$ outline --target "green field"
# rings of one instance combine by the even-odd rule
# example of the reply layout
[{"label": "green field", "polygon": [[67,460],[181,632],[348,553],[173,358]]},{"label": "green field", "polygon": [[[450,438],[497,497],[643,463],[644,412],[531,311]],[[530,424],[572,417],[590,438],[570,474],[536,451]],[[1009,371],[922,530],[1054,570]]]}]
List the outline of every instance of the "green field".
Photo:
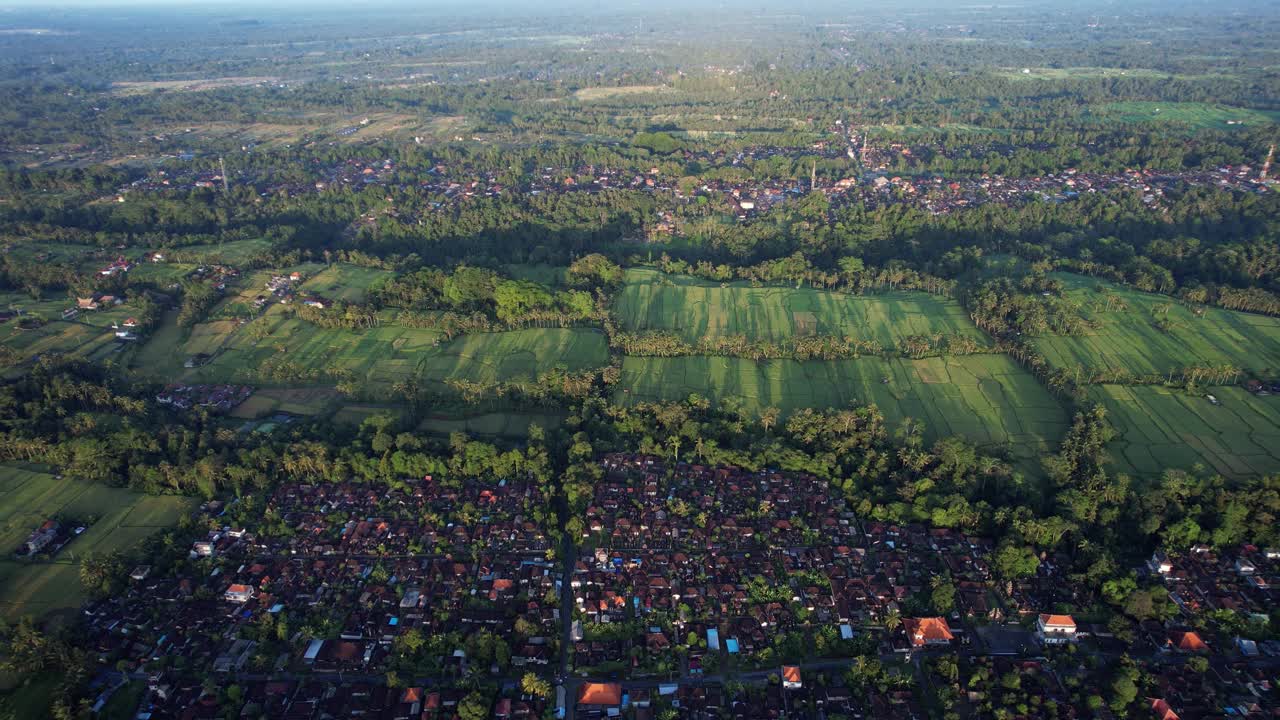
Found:
[{"label": "green field", "polygon": [[[172,525],[194,504],[190,498],[171,496],[149,496],[129,490],[73,481],[11,464],[2,464],[0,468],[0,546],[4,551],[0,558],[0,616],[10,619],[26,614],[38,615],[76,608],[83,600],[78,573],[78,561],[86,555],[129,550],[158,530]],[[50,562],[27,562],[13,559],[11,552],[43,521],[60,514],[95,521]]]},{"label": "green field", "polygon": [[[1280,396],[1258,397],[1239,387],[1213,387],[1194,395],[1160,386],[1099,385],[1088,388],[1090,398],[1107,408],[1109,420],[1117,432],[1117,437],[1108,449],[1118,471],[1144,476],[1153,476],[1168,468],[1188,469],[1197,464],[1230,478],[1280,472]],[[1206,398],[1206,394],[1213,394],[1222,403],[1215,406]]]},{"label": "green field", "polygon": [[527,381],[553,368],[561,368],[573,372],[602,367],[608,364],[607,342],[603,332],[590,329],[531,329],[494,333],[464,335],[426,355],[420,365],[423,379],[439,383],[449,379],[464,379],[483,382]]},{"label": "green field", "polygon": [[1127,123],[1148,123],[1184,125],[1194,129],[1223,129],[1272,124],[1280,121],[1280,113],[1207,103],[1187,102],[1155,102],[1127,101],[1106,104],[1096,109],[1097,115],[1104,119]]},{"label": "green field", "polygon": [[529,426],[534,423],[547,430],[559,426],[564,420],[564,415],[552,413],[512,413],[494,412],[465,417],[430,417],[420,422],[419,429],[425,432],[438,435],[447,435],[454,432],[464,432],[470,435],[522,439],[528,438]]},{"label": "green field", "polygon": [[955,358],[933,358],[922,360],[868,358],[828,362],[779,360],[756,363],[745,359],[713,357],[625,358],[617,401],[628,404],[648,400],[685,400],[692,392],[719,402],[736,397],[749,412],[773,405],[786,413],[806,407],[825,408],[876,404],[893,428],[909,417],[924,422],[926,438],[934,439],[957,435],[983,446],[1010,444],[1015,457],[1033,463],[1042,454],[1054,451],[1067,425],[1066,412],[1030,374],[1003,355],[975,355]]},{"label": "green field", "polygon": [[[391,322],[367,330],[324,329],[288,315],[282,306],[272,306],[266,315],[222,337],[221,350],[208,365],[181,373],[181,379],[190,382],[240,382],[281,387],[311,384],[334,384],[334,371],[349,373],[355,382],[375,391],[388,391],[395,383],[417,377],[429,385],[455,379],[491,382],[533,379],[536,375],[556,367],[575,371],[607,365],[607,347],[603,334],[593,330],[569,329],[536,329],[465,335],[448,342],[436,330],[405,327]],[[313,372],[310,378],[291,380],[264,375],[260,370],[267,362],[286,362]],[[194,331],[191,339],[177,345],[181,358],[213,344],[199,339]]]},{"label": "green field", "polygon": [[622,327],[630,331],[674,330],[690,343],[702,338],[741,334],[751,339],[778,341],[800,335],[837,335],[877,340],[883,348],[893,348],[905,337],[941,334],[970,336],[986,344],[986,338],[972,323],[956,301],[920,292],[894,292],[863,296],[807,288],[755,287],[738,281],[724,286],[685,276],[673,276],[646,269],[627,270],[626,284],[613,306]]},{"label": "green field", "polygon": [[[1070,369],[1098,370],[1121,369],[1136,376],[1166,373],[1195,365],[1230,365],[1265,376],[1280,369],[1280,318],[1209,308],[1199,317],[1188,307],[1169,297],[1141,292],[1077,275],[1056,274],[1068,286],[1066,298],[1080,305],[1082,316],[1101,325],[1099,329],[1083,336],[1056,336],[1036,338],[1032,342],[1053,366]],[[1113,304],[1111,310],[1106,310],[1107,295],[1098,291],[1103,286],[1125,306]],[[1171,323],[1167,333],[1156,326],[1157,319],[1165,317]]]},{"label": "green field", "polygon": [[370,289],[393,277],[394,273],[390,271],[341,263],[335,263],[307,279],[301,286],[302,290],[330,300],[340,300],[352,303],[363,303]]}]

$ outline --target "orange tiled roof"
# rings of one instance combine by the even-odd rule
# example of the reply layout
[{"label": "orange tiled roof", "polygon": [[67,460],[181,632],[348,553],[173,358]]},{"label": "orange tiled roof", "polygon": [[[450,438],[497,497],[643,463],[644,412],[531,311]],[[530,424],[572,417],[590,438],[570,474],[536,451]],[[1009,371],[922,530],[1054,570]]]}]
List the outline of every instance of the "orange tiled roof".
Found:
[{"label": "orange tiled roof", "polygon": [[923,645],[930,642],[952,641],[954,637],[944,617],[927,617],[925,618],[911,618],[903,620],[903,625],[913,645]]},{"label": "orange tiled roof", "polygon": [[620,683],[585,683],[580,687],[577,700],[578,704],[595,705],[620,705],[622,691]]}]

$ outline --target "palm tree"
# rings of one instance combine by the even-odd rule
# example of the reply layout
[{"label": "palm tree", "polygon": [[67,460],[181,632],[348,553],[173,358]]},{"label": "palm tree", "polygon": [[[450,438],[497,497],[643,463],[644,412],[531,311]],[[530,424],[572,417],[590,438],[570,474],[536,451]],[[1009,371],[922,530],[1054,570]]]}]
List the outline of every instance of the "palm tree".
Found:
[{"label": "palm tree", "polygon": [[896,631],[902,624],[902,620],[900,611],[896,609],[891,609],[886,612],[882,621],[885,628],[891,632]]}]

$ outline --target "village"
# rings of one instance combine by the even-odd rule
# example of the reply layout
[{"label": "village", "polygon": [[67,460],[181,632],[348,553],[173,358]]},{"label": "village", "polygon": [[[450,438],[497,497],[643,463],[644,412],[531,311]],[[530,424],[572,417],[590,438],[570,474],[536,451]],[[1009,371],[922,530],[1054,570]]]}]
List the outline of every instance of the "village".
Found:
[{"label": "village", "polygon": [[[925,717],[924,703],[947,700],[980,716],[1008,698],[1010,686],[1039,700],[1022,717],[1061,717],[1123,660],[1157,676],[1165,696],[1150,699],[1154,718],[1202,717],[1197,708],[1248,716],[1280,710],[1270,679],[1280,662],[1280,643],[1252,641],[1243,626],[1231,634],[1211,618],[1224,611],[1262,618],[1273,612],[1280,551],[1247,545],[1222,551],[1198,546],[1176,555],[1157,554],[1134,573],[1140,582],[1160,589],[1177,609],[1166,621],[1097,620],[1096,602],[1060,574],[1054,556],[1043,557],[1031,576],[1002,580],[992,542],[951,529],[886,523],[856,516],[826,483],[802,474],[678,463],[640,454],[611,454],[599,460],[602,473],[583,517],[565,524],[572,536],[555,543],[542,489],[525,481],[426,477],[376,486],[354,483],[279,486],[251,513],[215,502],[207,505],[198,537],[169,573],[135,568],[128,593],[89,604],[84,612],[92,650],[104,669],[104,696],[124,678],[146,679],[148,717],[214,717],[227,710],[206,679],[235,684],[244,709],[284,717],[452,718],[480,679],[499,687],[483,717],[771,718],[784,716]],[[531,674],[554,682],[554,692],[529,692],[522,679]],[[224,524],[227,516],[254,518],[242,526]]]},{"label": "village", "polygon": [[[689,168],[707,168],[704,177],[686,177],[654,167],[639,171],[590,165],[543,167],[521,177],[479,167],[438,165],[407,171],[390,160],[346,160],[331,166],[310,168],[316,180],[280,182],[271,177],[242,172],[233,181],[251,186],[262,196],[290,196],[387,186],[418,192],[431,199],[429,205],[434,211],[476,199],[577,192],[597,193],[618,190],[653,192],[669,198],[673,206],[704,202],[744,221],[767,213],[770,209],[817,191],[830,200],[833,209],[858,202],[869,208],[903,204],[937,216],[988,204],[1014,206],[1033,201],[1066,202],[1088,194],[1124,191],[1137,193],[1145,205],[1160,209],[1166,192],[1191,186],[1255,193],[1271,188],[1265,173],[1250,165],[1224,166],[1210,170],[1164,171],[1136,168],[1107,173],[1071,169],[1028,176],[967,172],[948,177],[915,167],[918,157],[965,157],[974,152],[1007,156],[1017,151],[1017,147],[969,147],[870,141],[860,134],[835,126],[828,129],[836,139],[819,141],[811,147],[754,146],[738,151],[713,150],[683,151],[673,156]],[[118,190],[116,200],[126,202],[130,192],[186,191],[219,187],[225,178],[218,172],[179,166],[158,170]],[[850,161],[850,170],[837,178],[816,171],[819,159],[825,163]],[[670,235],[677,229],[663,213],[654,223],[654,236]],[[426,174],[427,179],[408,186],[404,178]],[[795,163],[814,163],[804,172],[792,173]],[[404,208],[387,211],[407,220]],[[775,164],[777,169],[765,174],[757,169]]]}]

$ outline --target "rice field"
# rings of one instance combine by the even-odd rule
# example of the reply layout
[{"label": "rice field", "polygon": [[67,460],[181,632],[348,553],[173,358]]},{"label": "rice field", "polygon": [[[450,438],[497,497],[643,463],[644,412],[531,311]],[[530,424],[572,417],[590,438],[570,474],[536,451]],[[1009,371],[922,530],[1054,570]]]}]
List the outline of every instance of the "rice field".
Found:
[{"label": "rice field", "polygon": [[[276,305],[263,316],[235,331],[208,365],[183,372],[182,379],[188,382],[237,382],[278,387],[317,384],[333,385],[339,377],[349,377],[370,391],[385,392],[398,382],[416,378],[428,387],[454,379],[490,382],[529,380],[557,366],[574,372],[608,364],[606,340],[600,331],[577,329],[535,329],[465,335],[448,342],[436,330],[412,328],[390,322],[375,328],[357,330],[321,328],[288,315],[284,309]],[[288,377],[265,372],[262,368],[281,363],[303,369],[309,376]],[[180,346],[185,354],[191,341]]]},{"label": "rice field", "polygon": [[[0,547],[5,549],[0,556],[0,617],[10,620],[28,614],[40,616],[52,612],[77,608],[83,600],[79,579],[79,561],[87,555],[131,550],[156,531],[175,524],[181,515],[194,505],[193,499],[174,496],[151,496],[125,489],[58,478],[34,468],[7,463],[0,465]],[[85,532],[73,540],[50,561],[30,562],[13,559],[11,553],[41,522],[58,515],[95,520]]]},{"label": "rice field", "polygon": [[601,367],[608,364],[607,342],[603,332],[591,329],[529,329],[504,332],[465,335],[441,346],[438,351],[426,355],[420,367],[423,379],[434,384],[451,379],[465,379],[478,382],[516,382],[533,380],[540,374],[555,368],[576,372]]},{"label": "rice field", "polygon": [[1280,123],[1280,113],[1208,103],[1188,102],[1163,102],[1127,101],[1106,104],[1097,108],[1096,113],[1103,118],[1124,123],[1148,123],[1186,126],[1192,129],[1228,129]]},{"label": "rice field", "polygon": [[420,422],[419,429],[424,432],[439,435],[447,435],[454,432],[462,432],[475,436],[527,439],[530,425],[537,425],[547,430],[557,427],[564,421],[564,415],[552,413],[508,413],[496,412],[464,417],[430,417]]},{"label": "rice field", "polygon": [[[1230,365],[1255,374],[1269,376],[1280,370],[1280,318],[1209,308],[1199,316],[1190,308],[1169,297],[1142,292],[1076,275],[1058,274],[1067,286],[1067,298],[1078,304],[1084,317],[1099,324],[1099,329],[1083,336],[1035,338],[1032,342],[1053,366],[1068,369],[1079,367],[1086,371],[1120,370],[1135,376],[1166,373],[1197,365]],[[1166,320],[1169,324],[1168,331],[1157,328],[1157,322]],[[1106,308],[1110,296],[1112,309]]]},{"label": "rice field", "polygon": [[335,263],[306,280],[301,287],[304,292],[314,294],[330,300],[340,300],[351,303],[363,303],[370,289],[395,276],[395,272],[341,263]]},{"label": "rice field", "polygon": [[628,269],[625,284],[614,304],[614,312],[626,331],[664,330],[677,332],[689,343],[703,338],[742,334],[753,340],[777,341],[803,335],[837,335],[876,340],[885,348],[895,347],[904,337],[941,334],[969,336],[985,344],[987,340],[956,301],[920,292],[892,292],[863,296],[808,288],[754,287],[741,281],[723,285],[685,276],[674,276],[648,269]]},{"label": "rice field", "polygon": [[785,414],[804,408],[826,409],[876,404],[892,428],[911,418],[924,423],[925,436],[931,440],[957,435],[981,446],[1007,446],[1015,457],[1034,467],[1039,456],[1055,450],[1068,422],[1065,411],[1031,375],[1004,355],[976,355],[922,360],[867,358],[837,361],[755,361],[724,357],[625,358],[616,401],[624,404],[661,400],[683,400],[696,393],[722,405],[732,398],[750,412],[776,406]]},{"label": "rice field", "polygon": [[[1167,468],[1190,469],[1198,465],[1231,479],[1280,472],[1280,396],[1257,396],[1239,387],[1211,387],[1195,394],[1159,386],[1098,385],[1089,388],[1090,399],[1103,405],[1118,435],[1108,449],[1116,471],[1152,478]],[[1215,405],[1206,398],[1211,393],[1221,404]]]}]

